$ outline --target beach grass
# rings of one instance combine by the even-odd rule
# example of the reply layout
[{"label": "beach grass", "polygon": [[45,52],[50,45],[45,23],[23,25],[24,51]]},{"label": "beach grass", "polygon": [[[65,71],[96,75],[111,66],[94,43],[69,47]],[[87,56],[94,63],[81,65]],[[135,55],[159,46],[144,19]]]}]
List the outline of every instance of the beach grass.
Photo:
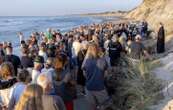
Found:
[{"label": "beach grass", "polygon": [[126,59],[127,58],[123,58],[119,67],[114,67],[114,71],[111,71],[108,73],[112,75],[112,83],[114,83],[115,93],[112,95],[113,99],[113,103],[112,108],[114,108],[116,110],[148,110],[150,105],[152,105],[156,103],[158,99],[161,95],[162,94],[158,93],[162,88],[162,85],[160,80],[155,78],[154,74],[151,73],[151,69],[155,67],[151,66],[158,62],[146,62],[145,60],[141,59],[138,63],[134,64]]}]

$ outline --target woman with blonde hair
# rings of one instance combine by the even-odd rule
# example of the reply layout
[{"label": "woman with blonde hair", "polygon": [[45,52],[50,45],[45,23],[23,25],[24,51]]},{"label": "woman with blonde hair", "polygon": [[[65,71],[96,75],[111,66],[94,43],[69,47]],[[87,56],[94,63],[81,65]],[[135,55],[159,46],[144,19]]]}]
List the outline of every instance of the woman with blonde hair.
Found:
[{"label": "woman with blonde hair", "polygon": [[98,45],[95,43],[90,43],[88,47],[87,54],[86,52],[86,57],[84,58],[98,58],[99,55],[98,54],[99,50],[98,52]]},{"label": "woman with blonde hair", "polygon": [[0,74],[1,78],[0,83],[0,100],[1,98],[0,103],[1,105],[0,106],[4,107],[8,107],[7,106],[10,100],[10,92],[11,88],[17,81],[17,80],[14,76],[13,78],[14,74],[14,68],[12,64],[13,63],[7,62],[3,62],[5,63],[1,64]]},{"label": "woman with blonde hair", "polygon": [[15,108],[15,110],[44,110],[42,103],[42,99],[43,91],[42,87],[36,84],[31,84],[27,86],[22,95],[20,98],[20,99]]},{"label": "woman with blonde hair", "polygon": [[97,44],[98,47],[99,45],[99,40],[97,36],[98,35],[93,35],[92,38],[92,42],[96,44]]},{"label": "woman with blonde hair", "polygon": [[108,64],[106,60],[103,56],[99,56],[99,49],[96,43],[91,43],[88,48],[87,53],[82,65],[82,70],[84,71],[84,75],[86,79],[86,97],[88,101],[92,107],[93,110],[95,110],[97,106],[98,105],[102,104],[107,98],[108,97],[107,93],[105,89],[104,80],[104,74],[108,67]]}]

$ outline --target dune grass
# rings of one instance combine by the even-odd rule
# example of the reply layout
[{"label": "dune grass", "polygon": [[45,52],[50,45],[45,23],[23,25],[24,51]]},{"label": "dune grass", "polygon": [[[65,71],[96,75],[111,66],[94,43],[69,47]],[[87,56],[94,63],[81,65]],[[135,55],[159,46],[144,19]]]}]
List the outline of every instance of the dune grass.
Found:
[{"label": "dune grass", "polygon": [[148,107],[153,104],[157,102],[158,96],[160,96],[161,95],[157,93],[162,89],[161,81],[155,78],[155,76],[151,73],[151,69],[158,65],[155,65],[160,63],[156,62],[148,62],[142,59],[138,62],[135,64],[125,58],[122,58],[120,62],[121,62],[119,66],[117,67],[115,67],[108,72],[110,76],[109,80],[107,80],[108,85],[114,88],[115,92],[112,96],[113,100],[113,102],[112,106],[113,110],[148,110]]}]

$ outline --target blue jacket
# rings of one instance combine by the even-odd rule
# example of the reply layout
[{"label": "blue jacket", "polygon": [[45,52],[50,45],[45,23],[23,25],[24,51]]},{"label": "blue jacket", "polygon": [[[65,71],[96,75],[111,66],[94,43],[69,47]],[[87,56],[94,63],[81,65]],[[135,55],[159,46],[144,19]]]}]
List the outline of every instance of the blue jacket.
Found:
[{"label": "blue jacket", "polygon": [[87,90],[96,91],[100,91],[105,89],[104,82],[104,73],[108,66],[106,60],[103,58],[94,59],[88,58],[89,59],[85,59],[83,63],[82,68],[84,71],[84,75],[86,78],[86,86]]}]

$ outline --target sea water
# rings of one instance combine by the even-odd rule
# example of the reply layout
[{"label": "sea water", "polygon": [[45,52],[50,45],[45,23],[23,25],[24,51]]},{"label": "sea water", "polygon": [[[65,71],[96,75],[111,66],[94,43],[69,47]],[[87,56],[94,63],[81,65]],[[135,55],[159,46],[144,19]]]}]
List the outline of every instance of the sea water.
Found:
[{"label": "sea water", "polygon": [[[62,32],[66,32],[75,27],[77,27],[81,25],[88,25],[94,23],[99,23],[103,22],[107,20],[114,19],[113,17],[100,17],[82,16],[67,16],[43,17],[12,17],[14,16],[7,17],[3,16],[5,17],[0,17],[0,42],[5,41],[7,41],[12,42],[14,49],[19,50],[18,48],[20,44],[19,41],[19,39],[17,35],[18,32],[22,32],[23,33],[25,38],[28,38],[32,32],[41,31],[41,32],[45,32],[47,28],[51,28],[59,30]],[[15,53],[19,54],[19,51],[15,51]]]}]

